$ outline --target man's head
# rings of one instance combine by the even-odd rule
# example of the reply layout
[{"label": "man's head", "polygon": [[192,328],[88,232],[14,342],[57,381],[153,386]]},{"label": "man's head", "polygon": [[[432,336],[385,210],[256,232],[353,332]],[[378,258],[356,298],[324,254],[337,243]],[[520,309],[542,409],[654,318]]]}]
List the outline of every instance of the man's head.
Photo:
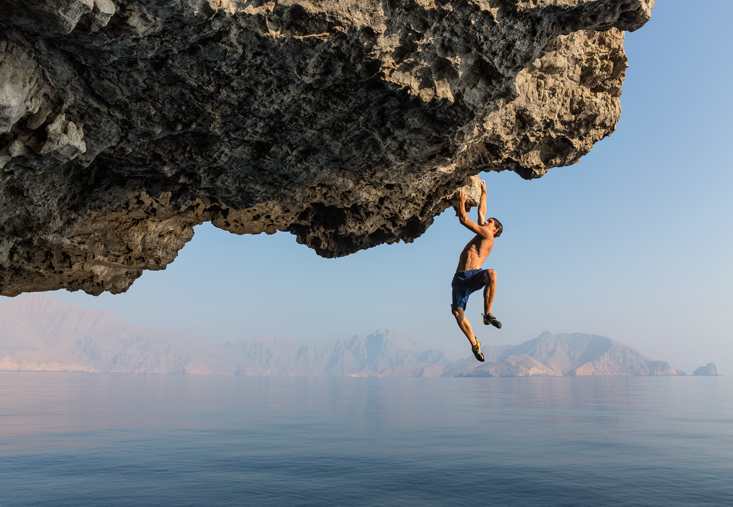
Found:
[{"label": "man's head", "polygon": [[493,234],[495,238],[500,236],[503,230],[503,227],[501,223],[495,218],[489,218],[484,225],[488,227],[490,227],[494,229],[494,233]]}]

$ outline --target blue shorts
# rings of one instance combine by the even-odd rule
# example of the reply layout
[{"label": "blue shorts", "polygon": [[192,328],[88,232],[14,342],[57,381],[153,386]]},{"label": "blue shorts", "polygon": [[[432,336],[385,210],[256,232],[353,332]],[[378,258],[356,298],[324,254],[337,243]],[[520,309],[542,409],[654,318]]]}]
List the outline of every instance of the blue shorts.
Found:
[{"label": "blue shorts", "polygon": [[452,288],[452,303],[451,308],[454,309],[458,307],[465,309],[469,296],[474,292],[481,289],[485,286],[484,275],[485,269],[479,269],[455,273],[451,284]]}]

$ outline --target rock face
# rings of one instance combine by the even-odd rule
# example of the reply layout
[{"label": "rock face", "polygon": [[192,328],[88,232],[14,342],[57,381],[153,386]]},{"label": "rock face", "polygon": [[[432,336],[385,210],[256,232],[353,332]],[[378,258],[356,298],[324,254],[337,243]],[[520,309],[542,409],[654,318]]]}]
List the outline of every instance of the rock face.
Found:
[{"label": "rock face", "polygon": [[708,363],[707,365],[699,367],[693,372],[693,376],[719,376],[717,369],[714,363]]},{"label": "rock face", "polygon": [[613,132],[620,115],[619,97],[626,66],[622,31],[639,29],[650,17],[655,0],[416,0],[405,2],[366,0],[0,0],[0,294],[64,288],[92,293],[125,291],[144,269],[164,269],[193,234],[193,226],[206,221],[237,234],[289,231],[323,257],[340,256],[380,244],[414,240],[447,208],[456,189],[470,184],[475,206],[477,172],[511,170],[528,179],[542,176],[550,168],[575,163],[599,140]]}]

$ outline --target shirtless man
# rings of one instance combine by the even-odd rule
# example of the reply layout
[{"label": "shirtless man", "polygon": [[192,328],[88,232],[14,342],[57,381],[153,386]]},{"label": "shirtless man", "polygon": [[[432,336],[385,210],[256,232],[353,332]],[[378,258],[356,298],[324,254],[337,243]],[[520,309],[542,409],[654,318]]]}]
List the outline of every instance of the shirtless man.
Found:
[{"label": "shirtless man", "polygon": [[478,224],[469,220],[465,210],[466,196],[464,190],[459,190],[456,195],[459,202],[458,209],[458,216],[461,224],[476,234],[462,251],[457,269],[452,282],[452,301],[451,310],[459,326],[472,345],[472,351],[477,360],[484,362],[484,357],[481,351],[481,345],[473,333],[471,325],[464,314],[466,304],[471,293],[484,287],[484,308],[483,321],[485,325],[492,325],[500,329],[502,325],[491,313],[494,298],[496,290],[496,272],[490,269],[486,270],[480,268],[492,250],[494,239],[500,236],[503,228],[500,222],[494,218],[485,219],[486,211],[486,186],[484,181],[480,181],[481,189],[481,197],[478,209]]}]

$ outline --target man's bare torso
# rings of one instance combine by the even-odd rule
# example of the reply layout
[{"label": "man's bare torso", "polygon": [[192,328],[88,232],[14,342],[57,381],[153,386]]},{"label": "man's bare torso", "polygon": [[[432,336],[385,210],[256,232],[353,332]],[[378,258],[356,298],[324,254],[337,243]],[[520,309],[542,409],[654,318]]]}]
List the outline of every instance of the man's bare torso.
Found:
[{"label": "man's bare torso", "polygon": [[480,269],[491,251],[494,243],[494,237],[484,238],[477,234],[466,246],[461,253],[459,263],[456,272],[461,272],[471,270]]}]

